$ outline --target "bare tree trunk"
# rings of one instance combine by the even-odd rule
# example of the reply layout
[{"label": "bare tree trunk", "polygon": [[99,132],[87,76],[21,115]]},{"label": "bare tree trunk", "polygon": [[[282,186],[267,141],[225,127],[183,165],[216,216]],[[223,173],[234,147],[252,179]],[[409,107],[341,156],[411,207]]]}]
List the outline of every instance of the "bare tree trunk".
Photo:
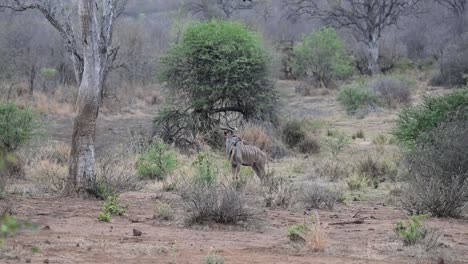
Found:
[{"label": "bare tree trunk", "polygon": [[82,39],[84,66],[83,75],[80,86],[77,104],[78,110],[74,122],[74,126],[71,151],[69,165],[69,176],[64,191],[64,195],[71,196],[87,197],[96,194],[95,155],[95,149],[94,145],[95,141],[96,124],[99,108],[103,77],[107,51],[106,47],[102,48],[100,36],[100,28],[97,19],[97,8],[93,0],[81,0],[79,3],[79,8],[82,33]]},{"label": "bare tree trunk", "polygon": [[371,38],[368,44],[368,49],[369,53],[368,62],[369,63],[368,67],[372,75],[375,75],[380,73],[381,72],[380,67],[378,63],[379,55],[379,39],[377,35],[377,33],[371,34]]},{"label": "bare tree trunk", "polygon": [[32,99],[33,96],[34,88],[34,83],[36,72],[36,67],[33,63],[33,65],[31,65],[30,72],[29,89],[29,95]]}]

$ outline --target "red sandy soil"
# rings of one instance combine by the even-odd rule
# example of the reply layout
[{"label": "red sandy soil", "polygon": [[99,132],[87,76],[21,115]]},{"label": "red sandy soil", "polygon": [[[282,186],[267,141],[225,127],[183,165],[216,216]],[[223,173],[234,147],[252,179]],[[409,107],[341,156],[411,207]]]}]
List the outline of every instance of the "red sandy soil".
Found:
[{"label": "red sandy soil", "polygon": [[[430,252],[412,247],[404,247],[394,234],[393,225],[397,220],[406,218],[404,212],[379,202],[352,202],[346,205],[339,205],[332,211],[319,211],[321,225],[329,238],[325,252],[314,252],[300,247],[289,241],[286,235],[287,226],[304,222],[304,213],[296,211],[260,209],[257,213],[255,221],[234,226],[210,224],[189,227],[183,224],[184,212],[177,208],[176,220],[170,221],[157,220],[153,217],[157,200],[164,196],[176,196],[170,193],[156,194],[138,192],[132,192],[121,195],[122,202],[128,205],[128,211],[122,216],[114,216],[110,223],[100,222],[96,218],[103,202],[98,201],[63,198],[29,198],[18,196],[9,196],[0,203],[13,203],[17,219],[26,219],[38,225],[37,231],[23,231],[16,236],[9,239],[4,250],[9,257],[0,259],[2,263],[83,263],[202,263],[210,251],[225,258],[225,263],[319,263],[339,264],[390,263],[396,264],[411,263],[468,263],[468,220],[432,219],[428,221],[429,226],[439,228],[443,234],[436,249]],[[330,225],[328,224],[350,220],[360,210],[359,217],[366,217],[363,224]],[[133,236],[133,228],[142,231],[142,236]],[[39,252],[33,254],[30,249],[37,246]]]}]

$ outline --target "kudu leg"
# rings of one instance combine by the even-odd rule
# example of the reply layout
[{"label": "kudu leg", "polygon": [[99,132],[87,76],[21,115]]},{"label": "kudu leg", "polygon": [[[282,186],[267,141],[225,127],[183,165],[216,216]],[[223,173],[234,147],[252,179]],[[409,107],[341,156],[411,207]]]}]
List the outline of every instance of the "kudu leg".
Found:
[{"label": "kudu leg", "polygon": [[235,181],[239,180],[240,166],[239,164],[232,164],[232,175]]},{"label": "kudu leg", "polygon": [[264,180],[265,173],[264,169],[261,165],[254,163],[252,166],[252,168],[259,179],[263,182]]}]

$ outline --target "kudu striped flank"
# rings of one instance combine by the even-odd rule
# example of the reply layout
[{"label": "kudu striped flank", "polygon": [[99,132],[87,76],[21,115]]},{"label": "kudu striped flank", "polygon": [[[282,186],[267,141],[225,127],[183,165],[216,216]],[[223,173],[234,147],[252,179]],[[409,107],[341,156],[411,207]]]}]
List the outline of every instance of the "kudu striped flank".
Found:
[{"label": "kudu striped flank", "polygon": [[259,178],[263,182],[266,176],[265,167],[267,160],[266,154],[263,151],[256,147],[251,145],[245,145],[240,137],[235,134],[236,128],[223,128],[226,141],[226,155],[232,166],[232,175],[235,180],[239,180],[239,175],[241,166],[251,166],[255,173]]}]

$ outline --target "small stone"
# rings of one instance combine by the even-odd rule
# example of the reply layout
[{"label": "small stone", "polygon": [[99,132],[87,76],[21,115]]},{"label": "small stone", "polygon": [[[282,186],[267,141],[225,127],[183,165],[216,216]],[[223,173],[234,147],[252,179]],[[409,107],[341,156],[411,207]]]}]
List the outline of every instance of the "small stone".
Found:
[{"label": "small stone", "polygon": [[50,226],[47,225],[43,227],[42,230],[50,230]]},{"label": "small stone", "polygon": [[133,236],[141,236],[142,234],[143,233],[139,230],[135,229],[133,229]]},{"label": "small stone", "polygon": [[77,242],[76,247],[80,247],[80,244],[78,243]]},{"label": "small stone", "polygon": [[26,263],[31,263],[31,259],[27,258],[29,259],[26,259]]},{"label": "small stone", "polygon": [[445,263],[443,258],[441,257],[439,257],[437,263],[438,264],[444,264]]},{"label": "small stone", "polygon": [[42,262],[45,263],[49,263],[49,261],[50,260],[46,259]]},{"label": "small stone", "polygon": [[45,244],[50,244],[52,243],[48,240],[45,240]]}]

